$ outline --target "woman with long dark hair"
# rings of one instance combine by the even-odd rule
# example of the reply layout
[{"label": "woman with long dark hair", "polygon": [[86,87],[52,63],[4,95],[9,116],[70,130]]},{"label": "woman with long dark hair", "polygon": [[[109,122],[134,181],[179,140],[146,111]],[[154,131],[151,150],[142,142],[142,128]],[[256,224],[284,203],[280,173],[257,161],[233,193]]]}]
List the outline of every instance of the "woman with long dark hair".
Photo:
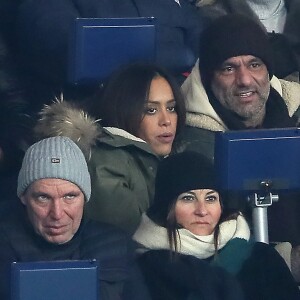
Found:
[{"label": "woman with long dark hair", "polygon": [[113,74],[101,92],[93,98],[91,102],[86,105],[86,112],[77,109],[72,105],[64,101],[46,107],[41,114],[41,119],[38,124],[36,130],[40,137],[45,137],[53,135],[66,135],[72,138],[86,154],[92,181],[92,194],[90,202],[86,206],[86,212],[88,216],[94,219],[114,224],[132,234],[139,224],[142,212],[146,211],[152,202],[154,193],[154,181],[158,161],[164,157],[170,154],[177,134],[185,122],[185,106],[179,88],[168,72],[158,66],[151,64],[138,63],[124,67]]},{"label": "woman with long dark hair", "polygon": [[[210,279],[208,286],[215,277],[206,271],[207,267],[206,263],[212,266],[217,266],[234,276],[238,280],[246,299],[299,299],[300,293],[291,273],[282,257],[269,245],[251,241],[249,226],[242,214],[237,211],[229,209],[228,200],[217,188],[214,169],[210,161],[199,153],[191,152],[184,152],[169,157],[162,161],[158,169],[156,181],[154,203],[143,217],[140,225],[133,238],[139,245],[139,262],[144,274],[153,299],[204,299],[207,291],[201,287],[206,285],[206,280]],[[216,293],[223,299],[229,299],[229,294],[224,291],[225,286],[216,281]],[[161,293],[165,293],[165,298],[160,298]],[[177,274],[181,274],[180,279]]]}]

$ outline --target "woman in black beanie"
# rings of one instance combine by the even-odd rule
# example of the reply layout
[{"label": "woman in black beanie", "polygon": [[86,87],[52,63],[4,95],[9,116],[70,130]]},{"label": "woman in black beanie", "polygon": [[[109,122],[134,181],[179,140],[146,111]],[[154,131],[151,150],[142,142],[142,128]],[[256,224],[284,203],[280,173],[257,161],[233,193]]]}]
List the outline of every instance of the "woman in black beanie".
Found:
[{"label": "woman in black beanie", "polygon": [[[291,299],[300,299],[299,290],[285,262],[277,252],[271,246],[261,243],[255,243],[250,240],[250,232],[247,222],[239,212],[229,210],[223,197],[216,185],[214,168],[210,162],[200,154],[192,152],[186,152],[165,158],[159,166],[156,181],[156,188],[154,204],[143,216],[141,223],[133,238],[138,244],[139,262],[153,299],[243,299],[239,290],[240,285],[245,299]],[[239,287],[234,283],[232,276],[239,282]]]}]

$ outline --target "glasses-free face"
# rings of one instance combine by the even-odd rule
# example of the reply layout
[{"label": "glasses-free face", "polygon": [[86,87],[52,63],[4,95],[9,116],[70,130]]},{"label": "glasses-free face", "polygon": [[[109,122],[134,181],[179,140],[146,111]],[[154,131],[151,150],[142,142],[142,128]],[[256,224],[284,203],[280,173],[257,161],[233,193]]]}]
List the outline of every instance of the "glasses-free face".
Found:
[{"label": "glasses-free face", "polygon": [[194,234],[202,236],[208,235],[212,234],[216,226],[219,221],[221,214],[221,206],[218,192],[210,189],[199,189],[197,190],[193,190],[180,194],[177,199],[175,206],[175,216],[177,223]]},{"label": "glasses-free face", "polygon": [[176,104],[171,87],[165,78],[160,77],[156,77],[152,80],[149,92],[149,98],[145,108],[145,113],[141,122],[138,134],[138,136],[149,144],[155,154],[163,156],[168,155],[171,151],[173,141],[175,137],[177,124],[177,119]]},{"label": "glasses-free face", "polygon": [[21,197],[21,201],[26,207],[29,219],[36,233],[44,238],[48,242],[56,244],[62,244],[71,240],[78,229],[80,225],[83,213],[84,201],[84,195],[78,186],[68,181],[60,179],[48,178],[50,179],[41,179],[32,183]]},{"label": "glasses-free face", "polygon": [[270,83],[268,71],[265,64],[258,58],[251,55],[244,55],[227,59],[216,72],[215,70],[211,85],[212,90],[217,100],[226,108],[240,116],[247,127],[255,127],[262,124],[265,114],[265,107],[270,91]]}]

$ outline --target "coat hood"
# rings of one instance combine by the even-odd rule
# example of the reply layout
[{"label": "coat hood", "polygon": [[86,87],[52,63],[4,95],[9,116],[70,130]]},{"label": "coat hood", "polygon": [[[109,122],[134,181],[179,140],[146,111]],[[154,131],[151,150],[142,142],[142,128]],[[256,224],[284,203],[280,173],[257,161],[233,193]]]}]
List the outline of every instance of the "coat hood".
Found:
[{"label": "coat hood", "polygon": [[[199,70],[199,60],[198,60],[193,68],[191,73],[185,81],[182,86],[182,91],[185,98],[187,114],[186,119],[186,124],[191,126],[204,128],[202,126],[208,125],[210,127],[206,129],[215,131],[222,130],[226,127],[221,119],[214,110],[212,106],[209,101],[207,94],[201,80],[201,76]],[[196,126],[195,122],[200,124]]]},{"label": "coat hood", "polygon": [[73,140],[77,144],[84,154],[87,160],[91,155],[91,148],[96,145],[97,139],[103,134],[103,129],[96,119],[91,117],[85,112],[74,104],[66,101],[56,99],[54,103],[50,105],[45,105],[41,112],[39,113],[40,117],[34,129],[36,135],[38,139],[54,136],[66,136]]},{"label": "coat hood", "polygon": [[147,152],[152,153],[151,149],[145,141],[137,137],[122,129],[113,127],[103,127],[100,125],[100,121],[90,116],[75,103],[74,103],[57,99],[50,105],[45,105],[39,114],[40,117],[34,129],[35,134],[38,139],[41,139],[54,136],[66,136],[73,140],[77,144],[84,154],[88,161],[91,157],[92,148],[100,141],[116,147],[121,147],[130,145],[134,145]]},{"label": "coat hood", "polygon": [[[199,69],[199,62],[197,61],[190,74],[181,87],[186,103],[187,116],[186,117],[186,124],[190,126],[206,129],[212,131],[223,131],[227,130],[225,125],[210,103],[206,92],[201,80],[201,77]],[[300,85],[295,82],[291,82],[279,79],[274,75],[271,80],[271,85],[283,98],[288,108],[289,114],[291,117],[296,111],[300,104],[300,100],[299,96],[300,90]]]}]

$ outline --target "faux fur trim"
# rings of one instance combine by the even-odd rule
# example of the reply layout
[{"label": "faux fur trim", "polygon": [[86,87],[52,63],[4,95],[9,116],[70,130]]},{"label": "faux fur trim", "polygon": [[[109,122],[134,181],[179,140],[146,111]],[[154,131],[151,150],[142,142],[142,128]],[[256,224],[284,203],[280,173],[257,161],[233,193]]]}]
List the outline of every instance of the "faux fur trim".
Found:
[{"label": "faux fur trim", "polygon": [[122,129],[114,127],[103,127],[112,134],[115,135],[121,136],[127,139],[128,139],[139,142],[146,143],[145,141],[137,137]]},{"label": "faux fur trim", "polygon": [[294,82],[282,80],[280,80],[281,85],[282,89],[282,96],[285,101],[288,108],[289,114],[291,117],[296,112],[300,105],[300,96],[299,98],[300,92],[300,85],[298,82]]},{"label": "faux fur trim", "polygon": [[186,116],[186,125],[188,125],[192,127],[196,127],[206,129],[210,131],[226,131],[227,129],[224,125],[217,122],[218,121],[214,119],[209,116],[203,114],[187,113]]},{"label": "faux fur trim", "polygon": [[221,119],[215,111],[210,103],[206,92],[202,82],[199,70],[199,60],[198,60],[193,68],[191,73],[181,86],[182,92],[185,97],[186,103],[186,108],[187,112],[206,115],[208,117],[214,120],[218,123],[225,127],[225,125]]},{"label": "faux fur trim", "polygon": [[[186,116],[186,124],[190,126],[206,129],[212,131],[225,131],[227,128],[215,111],[209,101],[201,80],[199,69],[199,62],[197,61],[189,77],[186,79],[181,88],[186,100],[187,115]],[[294,115],[300,104],[300,84],[296,82],[292,82],[279,79],[275,76],[272,76],[271,83],[272,87],[282,96],[286,103],[290,116]]]},{"label": "faux fur trim", "polygon": [[67,136],[75,142],[83,152],[86,158],[90,160],[92,147],[96,145],[96,142],[103,132],[102,128],[95,119],[91,117],[85,112],[79,108],[73,103],[68,102],[61,99],[56,99],[52,105],[45,105],[41,112],[39,113],[40,117],[34,129],[35,133],[39,139],[55,136]]}]

